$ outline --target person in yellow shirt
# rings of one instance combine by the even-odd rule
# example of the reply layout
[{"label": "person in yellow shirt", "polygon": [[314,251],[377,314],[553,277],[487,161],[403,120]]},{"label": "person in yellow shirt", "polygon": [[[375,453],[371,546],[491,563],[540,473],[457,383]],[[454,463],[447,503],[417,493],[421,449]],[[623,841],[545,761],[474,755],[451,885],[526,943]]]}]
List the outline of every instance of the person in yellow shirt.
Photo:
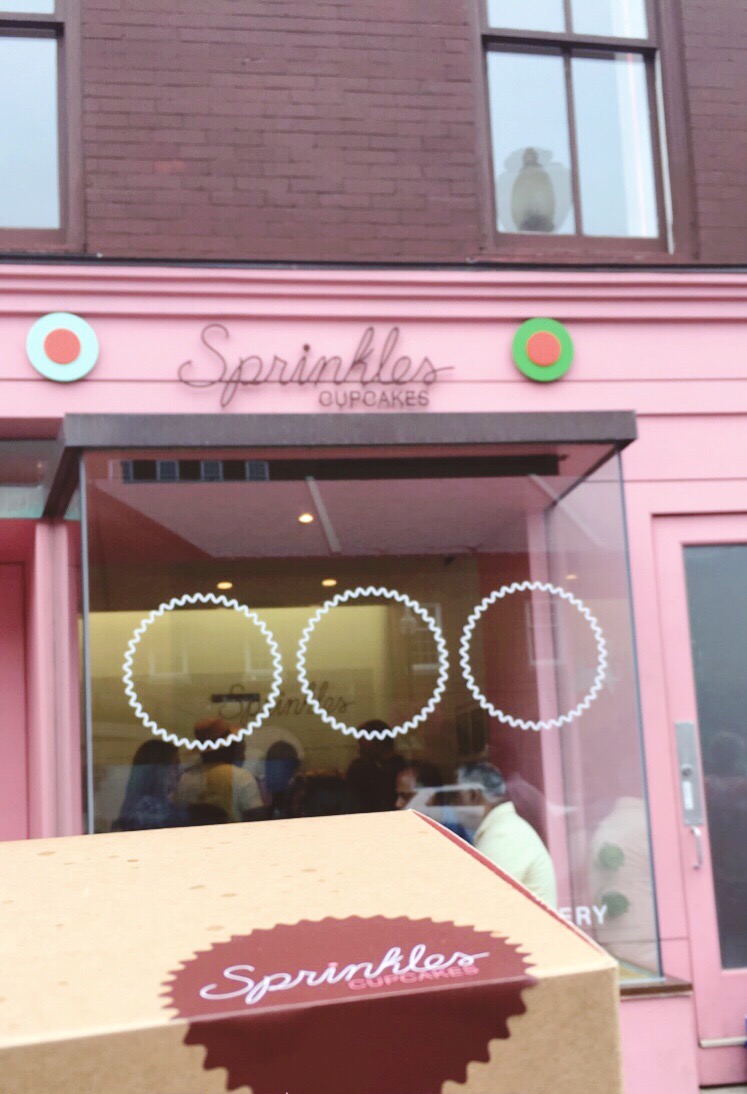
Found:
[{"label": "person in yellow shirt", "polygon": [[487,762],[478,762],[459,767],[456,780],[460,786],[460,819],[468,830],[474,832],[472,839],[477,850],[544,902],[553,908],[557,906],[557,886],[554,868],[546,847],[536,831],[516,813],[515,807],[508,797],[505,779],[498,768]]},{"label": "person in yellow shirt", "polygon": [[[245,755],[245,746],[243,740],[220,747],[202,751],[199,761],[182,774],[175,798],[179,804],[186,806],[207,806],[229,821],[264,819],[266,814],[260,790],[255,777],[242,766]],[[194,730],[195,736],[200,742],[217,741],[235,732],[234,727],[218,717],[198,722]]]}]

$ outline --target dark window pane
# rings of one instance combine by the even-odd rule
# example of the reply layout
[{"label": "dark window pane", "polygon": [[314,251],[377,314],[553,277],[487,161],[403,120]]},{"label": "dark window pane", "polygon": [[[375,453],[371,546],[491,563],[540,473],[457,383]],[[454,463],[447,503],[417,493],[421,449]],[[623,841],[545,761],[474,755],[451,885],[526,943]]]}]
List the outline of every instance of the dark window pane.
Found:
[{"label": "dark window pane", "polygon": [[743,608],[747,602],[747,545],[686,547],[685,556],[692,647],[709,832],[722,962],[723,968],[747,967],[747,719],[747,675],[744,668],[744,653],[747,648],[747,617]]},{"label": "dark window pane", "polygon": [[58,155],[57,46],[55,39],[0,37],[0,115],[4,119],[0,134],[0,227],[56,229],[60,227]]},{"label": "dark window pane", "polygon": [[617,54],[611,59],[576,57],[572,60],[575,113],[576,117],[583,234],[593,236],[657,238],[659,232],[655,189],[654,170],[645,63],[640,56]]},{"label": "dark window pane", "polygon": [[575,232],[571,196],[570,153],[563,58],[558,55],[497,52],[488,53],[488,71],[491,125],[499,231],[566,234]]}]

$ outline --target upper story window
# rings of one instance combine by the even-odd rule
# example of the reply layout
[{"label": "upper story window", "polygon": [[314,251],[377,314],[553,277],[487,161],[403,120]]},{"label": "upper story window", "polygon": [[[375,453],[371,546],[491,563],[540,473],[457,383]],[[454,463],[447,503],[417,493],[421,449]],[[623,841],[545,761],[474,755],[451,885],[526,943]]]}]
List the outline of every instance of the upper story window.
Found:
[{"label": "upper story window", "polygon": [[80,233],[79,196],[75,191],[75,179],[80,158],[77,122],[79,115],[79,59],[71,55],[77,43],[72,24],[77,17],[75,0],[1,0],[0,5],[0,108],[4,122],[0,128],[0,248],[5,251],[58,250],[74,246]]},{"label": "upper story window", "polygon": [[518,237],[560,237],[554,245],[594,247],[605,243],[642,249],[666,249],[668,241],[665,171],[662,156],[657,100],[658,39],[651,0],[486,0],[483,11],[497,232]]}]

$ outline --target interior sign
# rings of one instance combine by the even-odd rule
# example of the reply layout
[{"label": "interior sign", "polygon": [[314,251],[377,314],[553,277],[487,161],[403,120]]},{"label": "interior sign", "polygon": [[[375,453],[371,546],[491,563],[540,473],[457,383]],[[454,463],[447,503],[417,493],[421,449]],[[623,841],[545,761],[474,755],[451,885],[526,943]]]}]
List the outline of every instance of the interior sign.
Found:
[{"label": "interior sign", "polygon": [[181,383],[194,389],[215,389],[219,396],[219,405],[224,408],[230,405],[238,394],[269,385],[285,388],[310,388],[315,391],[321,408],[356,410],[415,410],[429,407],[429,390],[444,374],[454,370],[449,366],[437,367],[426,355],[421,358],[402,353],[399,346],[401,333],[397,325],[381,333],[372,325],[364,329],[351,355],[319,354],[308,341],[303,343],[299,351],[283,356],[277,354],[262,356],[251,352],[246,354],[232,345],[231,331],[223,323],[210,323],[202,329],[200,337],[204,350],[198,360],[188,359],[179,366],[178,377]]}]

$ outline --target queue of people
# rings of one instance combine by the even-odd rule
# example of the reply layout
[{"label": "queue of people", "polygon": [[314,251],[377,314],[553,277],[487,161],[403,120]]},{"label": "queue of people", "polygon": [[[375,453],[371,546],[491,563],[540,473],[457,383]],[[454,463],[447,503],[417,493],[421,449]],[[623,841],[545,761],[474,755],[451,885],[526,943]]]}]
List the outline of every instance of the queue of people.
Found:
[{"label": "queue of people", "polygon": [[[244,743],[217,744],[231,734],[234,728],[220,717],[201,721],[194,727],[195,738],[204,745],[194,762],[182,769],[177,746],[154,738],[141,745],[135,754],[120,814],[112,828],[118,831],[244,821],[306,817],[416,808],[468,843],[550,906],[558,905],[555,873],[548,851],[534,827],[516,813],[504,776],[498,768],[484,760],[457,768],[455,782],[446,784],[436,764],[400,755],[391,739],[360,740],[359,754],[350,764],[346,773],[302,771],[298,753],[290,742],[276,741],[266,752],[262,784],[245,765]],[[386,723],[372,720],[359,727],[370,732],[388,729]]]}]

